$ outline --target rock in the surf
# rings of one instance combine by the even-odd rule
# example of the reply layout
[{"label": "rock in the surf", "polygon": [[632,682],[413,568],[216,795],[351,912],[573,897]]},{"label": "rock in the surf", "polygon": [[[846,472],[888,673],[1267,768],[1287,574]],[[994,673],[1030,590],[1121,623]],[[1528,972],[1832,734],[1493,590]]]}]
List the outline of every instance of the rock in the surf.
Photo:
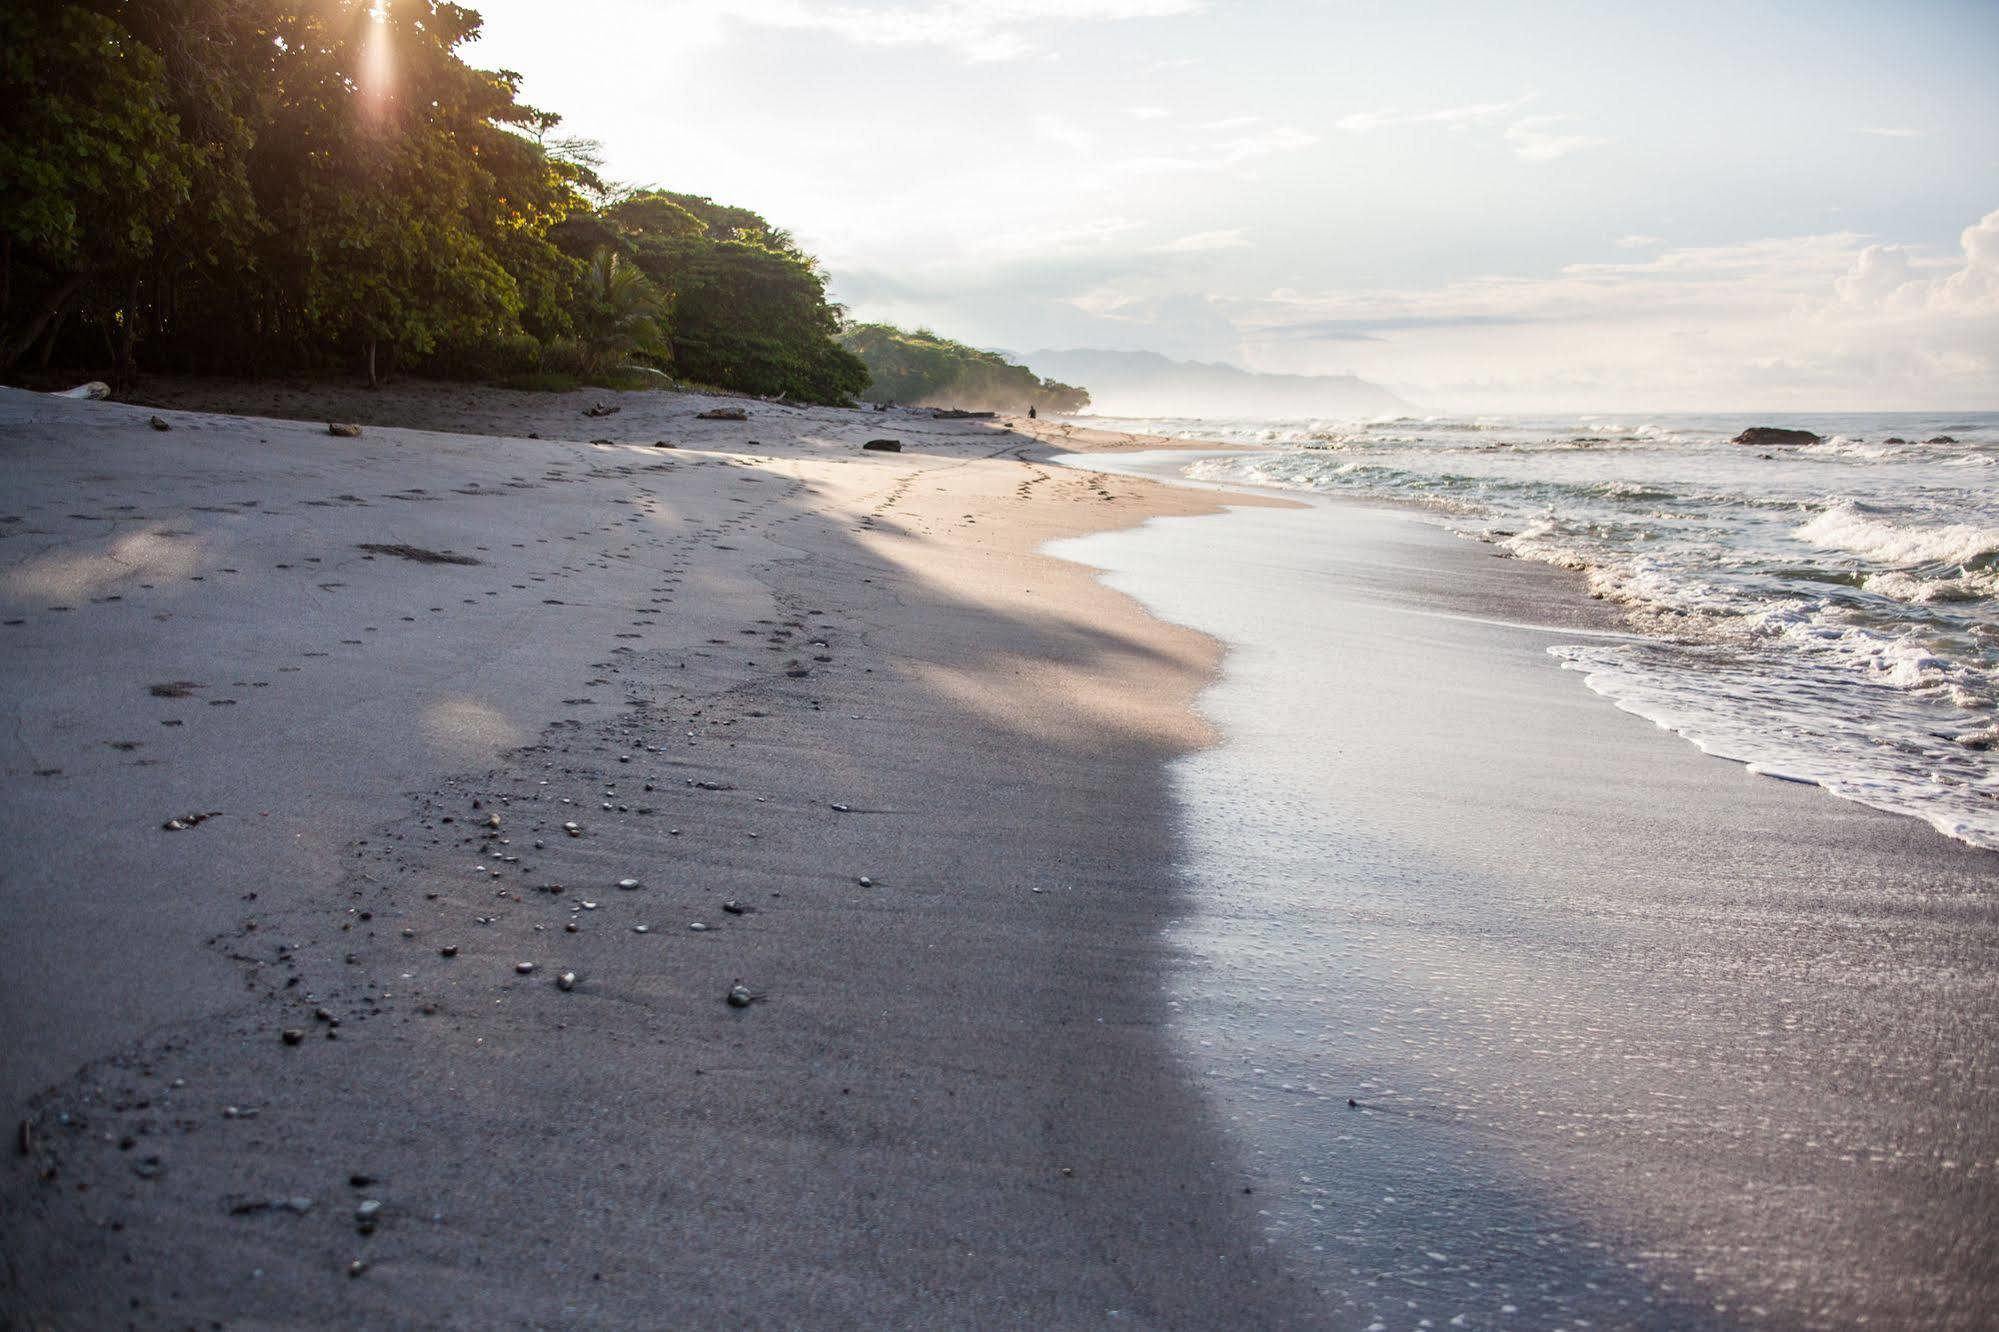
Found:
[{"label": "rock in the surf", "polygon": [[1821,436],[1806,430],[1774,427],[1753,427],[1744,430],[1730,442],[1735,444],[1753,447],[1798,446],[1812,445],[1821,442]]}]

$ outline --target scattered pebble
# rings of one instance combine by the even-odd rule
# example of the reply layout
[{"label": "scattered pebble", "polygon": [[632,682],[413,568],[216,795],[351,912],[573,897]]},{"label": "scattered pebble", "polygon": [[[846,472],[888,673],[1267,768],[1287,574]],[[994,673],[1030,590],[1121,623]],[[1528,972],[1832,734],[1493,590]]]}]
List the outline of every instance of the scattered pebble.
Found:
[{"label": "scattered pebble", "polygon": [[536,968],[536,963],[523,961],[517,963],[515,969],[518,974],[525,975],[531,974]]},{"label": "scattered pebble", "polygon": [[565,971],[558,976],[556,982],[558,989],[565,992],[573,991],[577,982],[577,978],[574,972]]},{"label": "scattered pebble", "polygon": [[296,1046],[303,1041],[304,1033],[301,1029],[288,1028],[281,1031],[281,1039],[284,1044],[290,1046]]},{"label": "scattered pebble", "polygon": [[726,1001],[729,1006],[737,1008],[746,1008],[757,998],[747,987],[737,983],[728,992]]}]

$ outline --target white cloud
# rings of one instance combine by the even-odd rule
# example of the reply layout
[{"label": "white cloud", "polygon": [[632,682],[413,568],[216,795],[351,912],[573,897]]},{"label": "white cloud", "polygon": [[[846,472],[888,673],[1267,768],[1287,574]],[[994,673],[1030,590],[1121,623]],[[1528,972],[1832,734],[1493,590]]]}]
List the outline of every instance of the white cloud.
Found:
[{"label": "white cloud", "polygon": [[1873,244],[1862,249],[1835,285],[1834,297],[1823,312],[1834,319],[1862,315],[1905,319],[1926,317],[1971,318],[1999,316],[1999,208],[1960,233],[1960,254],[1955,260],[1925,261],[1906,246]]},{"label": "white cloud", "polygon": [[1152,252],[1177,254],[1206,252],[1250,247],[1253,243],[1247,238],[1244,227],[1191,234],[1174,240],[1150,247]]},{"label": "white cloud", "polygon": [[1335,128],[1350,132],[1370,132],[1379,129],[1438,124],[1458,128],[1503,116],[1520,109],[1533,99],[1533,93],[1508,101],[1469,104],[1420,112],[1404,112],[1394,108],[1353,113],[1342,117],[1335,122]]},{"label": "white cloud", "polygon": [[1087,151],[1094,143],[1093,137],[1088,131],[1053,113],[1040,113],[1033,117],[1031,123],[1036,133],[1053,143],[1077,152]]},{"label": "white cloud", "polygon": [[[1070,22],[1105,22],[1178,16],[1200,11],[1205,0],[914,0],[901,4],[849,4],[812,0],[734,0],[724,9],[699,15],[701,21],[722,17],[769,28],[826,32],[859,44],[888,47],[936,46],[975,60],[1013,60],[1041,50],[1032,35],[1054,24]],[[708,8],[704,1],[684,7],[694,14]]]},{"label": "white cloud", "polygon": [[1142,156],[1117,164],[1117,169],[1132,174],[1157,174],[1219,170],[1237,166],[1258,158],[1300,150],[1318,143],[1317,136],[1295,128],[1283,127],[1241,135],[1202,146],[1196,153],[1173,156]]},{"label": "white cloud", "polygon": [[969,248],[983,260],[1022,258],[1050,258],[1099,249],[1112,239],[1142,227],[1140,222],[1118,216],[1109,216],[1073,223],[1060,223],[1030,227],[981,240]]},{"label": "white cloud", "polygon": [[1526,161],[1537,162],[1552,161],[1573,152],[1605,144],[1610,140],[1595,136],[1558,132],[1554,127],[1568,118],[1554,115],[1536,115],[1521,119],[1508,126],[1505,136],[1517,156]]},{"label": "white cloud", "polygon": [[1314,368],[1331,347],[1360,374],[1404,381],[1424,371],[1443,377],[1443,393],[1467,404],[1586,405],[1610,409],[1667,406],[1796,406],[1810,409],[1990,405],[1999,389],[1999,209],[1962,231],[1957,254],[1943,257],[1845,232],[1675,248],[1627,263],[1578,263],[1546,276],[1492,275],[1419,288],[1319,292],[1276,290],[1259,299],[1224,303],[1265,368]]},{"label": "white cloud", "polygon": [[1169,117],[1171,113],[1165,108],[1154,106],[1132,106],[1124,109],[1126,114],[1135,119],[1145,121],[1163,119]]},{"label": "white cloud", "polygon": [[1629,234],[1617,238],[1614,244],[1621,248],[1634,249],[1646,249],[1660,247],[1667,243],[1664,237],[1645,234]]}]

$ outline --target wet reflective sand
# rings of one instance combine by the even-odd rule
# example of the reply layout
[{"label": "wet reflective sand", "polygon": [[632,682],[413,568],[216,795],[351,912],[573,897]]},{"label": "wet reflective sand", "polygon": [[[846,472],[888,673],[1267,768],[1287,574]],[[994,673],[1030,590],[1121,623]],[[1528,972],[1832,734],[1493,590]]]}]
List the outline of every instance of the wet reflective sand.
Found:
[{"label": "wet reflective sand", "polygon": [[1232,643],[1225,676],[1203,701],[1228,743],[1181,763],[1176,775],[1189,827],[1175,1003],[1190,1065],[1260,1174],[1265,1216],[1352,1327],[1982,1326],[1999,1297],[1999,1114],[1994,1051],[1999,1032],[1999,855],[1954,844],[1925,827],[1716,760],[1591,694],[1546,651],[1616,629],[1558,573],[1508,562],[1402,514],[1338,504],[1171,521],[1060,546],[1163,614]]}]

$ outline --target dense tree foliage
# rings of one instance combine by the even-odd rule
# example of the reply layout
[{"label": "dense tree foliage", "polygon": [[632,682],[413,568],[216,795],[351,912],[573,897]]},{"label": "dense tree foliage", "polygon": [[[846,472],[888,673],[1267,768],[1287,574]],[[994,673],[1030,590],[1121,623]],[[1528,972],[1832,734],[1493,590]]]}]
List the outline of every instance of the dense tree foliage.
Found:
[{"label": "dense tree foliage", "polygon": [[947,339],[924,328],[911,332],[885,324],[860,324],[847,329],[841,337],[845,346],[859,356],[871,376],[864,395],[873,400],[1017,412],[1033,407],[1043,412],[1074,413],[1088,406],[1090,399],[1087,391],[1036,376],[1029,368],[1010,362],[997,353],[984,351]]},{"label": "dense tree foliage", "polygon": [[622,189],[602,181],[591,145],[547,137],[559,118],[520,103],[516,74],[475,70],[458,53],[481,25],[477,12],[440,0],[29,0],[0,7],[0,369],[41,362],[233,372],[346,364],[375,377],[396,366],[457,375],[510,376],[536,372],[596,377],[638,362],[705,384],[818,401],[846,401],[867,384],[866,369],[836,341],[841,312],[827,300],[823,275],[788,235],[753,212],[691,195]]}]

